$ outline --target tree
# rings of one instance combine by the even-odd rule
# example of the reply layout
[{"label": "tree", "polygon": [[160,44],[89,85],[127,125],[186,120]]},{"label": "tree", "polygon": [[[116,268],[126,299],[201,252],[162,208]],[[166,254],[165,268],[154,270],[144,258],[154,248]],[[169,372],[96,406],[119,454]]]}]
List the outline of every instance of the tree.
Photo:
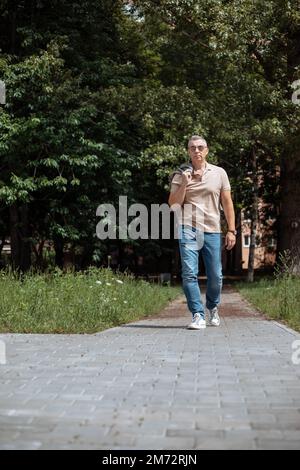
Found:
[{"label": "tree", "polygon": [[[50,2],[12,2],[2,1],[0,5],[0,72],[7,82],[8,104],[1,109],[0,120],[2,134],[0,140],[1,172],[0,193],[4,221],[10,219],[10,230],[13,243],[27,261],[20,261],[20,255],[15,255],[15,265],[29,266],[31,245],[36,244],[35,254],[41,263],[39,248],[45,239],[53,239],[56,249],[56,262],[62,266],[64,247],[80,254],[78,265],[83,266],[92,261],[101,262],[110,245],[95,238],[95,208],[104,201],[117,205],[119,195],[127,195],[129,202],[159,203],[166,201],[169,175],[176,166],[186,160],[185,142],[190,134],[204,133],[210,143],[210,157],[213,162],[221,165],[230,173],[236,207],[254,211],[257,197],[262,197],[266,204],[265,211],[273,211],[278,198],[276,168],[280,163],[282,186],[281,225],[279,241],[280,250],[297,243],[299,210],[296,182],[298,166],[299,109],[291,101],[291,81],[297,78],[299,53],[298,46],[299,16],[294,7],[297,3],[284,0],[267,2],[256,1],[140,0],[91,0],[79,3],[67,0]],[[253,183],[262,177],[265,185],[253,192]],[[157,240],[157,253],[169,248],[165,242]],[[257,159],[255,171],[252,162],[253,148]]]}]

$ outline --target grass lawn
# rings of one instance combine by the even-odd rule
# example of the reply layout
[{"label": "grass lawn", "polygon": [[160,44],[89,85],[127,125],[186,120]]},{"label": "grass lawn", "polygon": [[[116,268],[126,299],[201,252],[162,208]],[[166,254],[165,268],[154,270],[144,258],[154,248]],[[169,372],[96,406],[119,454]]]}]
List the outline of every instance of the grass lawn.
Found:
[{"label": "grass lawn", "polygon": [[241,294],[259,310],[271,318],[281,321],[300,332],[300,278],[292,277],[277,280],[271,279],[263,279],[252,284],[242,283],[235,284]]},{"label": "grass lawn", "polygon": [[31,333],[92,333],[158,313],[163,308],[172,300],[182,293],[181,288],[158,285],[135,279],[131,276],[122,274],[116,274],[108,269],[97,269],[93,268],[84,273],[67,273],[63,274],[59,271],[51,274],[27,274],[20,280],[12,274],[2,271],[0,273],[0,332]]}]

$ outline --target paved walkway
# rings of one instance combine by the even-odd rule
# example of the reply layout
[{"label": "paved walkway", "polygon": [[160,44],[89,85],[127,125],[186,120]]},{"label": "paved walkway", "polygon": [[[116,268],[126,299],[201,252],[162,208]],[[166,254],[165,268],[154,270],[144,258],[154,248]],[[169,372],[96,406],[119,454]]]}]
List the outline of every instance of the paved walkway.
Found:
[{"label": "paved walkway", "polygon": [[93,335],[32,335],[14,334],[0,335],[0,339],[5,341],[7,350],[7,365],[0,365],[0,449],[300,449],[300,366],[292,363],[292,344],[300,335],[275,322],[266,320],[256,312],[228,286],[223,292],[222,327],[196,331],[184,329],[190,318],[183,296],[173,303],[158,316],[115,328]]}]

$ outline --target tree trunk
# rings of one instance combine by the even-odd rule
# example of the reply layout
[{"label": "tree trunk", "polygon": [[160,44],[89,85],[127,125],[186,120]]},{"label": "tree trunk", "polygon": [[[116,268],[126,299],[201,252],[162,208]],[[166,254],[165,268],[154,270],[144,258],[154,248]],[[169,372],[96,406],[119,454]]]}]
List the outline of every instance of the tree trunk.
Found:
[{"label": "tree trunk", "polygon": [[38,246],[32,245],[33,251],[35,255],[36,259],[35,262],[38,269],[42,270],[44,266],[43,267],[44,262],[43,257],[43,251],[44,245],[46,240],[42,240],[36,245]]},{"label": "tree trunk", "polygon": [[31,243],[29,239],[28,208],[27,204],[25,204],[19,208],[16,204],[15,204],[10,207],[10,219],[11,241],[11,257],[13,270],[18,270],[24,272],[30,269],[31,263]]},{"label": "tree trunk", "polygon": [[[285,143],[283,152],[281,158],[281,195],[279,224],[277,250],[277,255],[282,254],[286,250],[290,250],[293,261],[293,267],[294,273],[300,274],[300,256],[299,252],[300,242],[300,192],[299,188],[300,176],[300,133],[298,128],[296,133],[291,132],[290,136]],[[289,28],[287,38],[287,81],[286,86],[287,94],[287,98],[291,100],[291,83],[299,78],[297,68],[300,64],[300,29],[298,25],[297,28]],[[295,104],[295,113],[299,112]]]},{"label": "tree trunk", "polygon": [[286,250],[290,250],[292,256],[294,261],[294,272],[300,274],[300,259],[299,255],[300,239],[300,193],[299,189],[300,173],[300,150],[296,150],[288,155],[286,154],[282,160],[281,167],[281,192],[280,215],[279,232],[278,249],[278,253],[282,253]]},{"label": "tree trunk", "polygon": [[94,247],[90,244],[85,244],[84,246],[82,255],[80,256],[79,263],[80,270],[85,270],[89,266],[92,264],[93,248]]},{"label": "tree trunk", "polygon": [[248,263],[247,282],[254,282],[254,275],[255,267],[254,269],[255,259],[255,251],[257,230],[258,216],[258,191],[259,187],[258,183],[257,166],[257,160],[256,149],[254,145],[251,153],[251,157],[253,180],[253,200],[251,210],[251,229],[250,242]]},{"label": "tree trunk", "polygon": [[242,239],[241,218],[241,210],[239,209],[237,210],[236,211],[236,228],[238,233],[237,236],[237,242],[235,246],[232,251],[233,251],[233,263],[232,270],[231,274],[242,274],[242,245],[243,241]]},{"label": "tree trunk", "polygon": [[64,243],[62,239],[58,237],[55,237],[53,241],[54,242],[55,256],[55,264],[61,269],[63,269],[64,265]]}]

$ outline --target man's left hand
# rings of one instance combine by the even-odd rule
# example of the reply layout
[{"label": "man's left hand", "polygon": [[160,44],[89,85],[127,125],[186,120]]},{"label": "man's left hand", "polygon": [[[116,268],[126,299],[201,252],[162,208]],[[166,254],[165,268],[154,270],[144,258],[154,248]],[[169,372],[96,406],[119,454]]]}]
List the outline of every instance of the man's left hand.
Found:
[{"label": "man's left hand", "polygon": [[229,232],[227,232],[225,240],[225,246],[227,250],[230,250],[235,246],[236,242],[236,237],[233,233]]}]

